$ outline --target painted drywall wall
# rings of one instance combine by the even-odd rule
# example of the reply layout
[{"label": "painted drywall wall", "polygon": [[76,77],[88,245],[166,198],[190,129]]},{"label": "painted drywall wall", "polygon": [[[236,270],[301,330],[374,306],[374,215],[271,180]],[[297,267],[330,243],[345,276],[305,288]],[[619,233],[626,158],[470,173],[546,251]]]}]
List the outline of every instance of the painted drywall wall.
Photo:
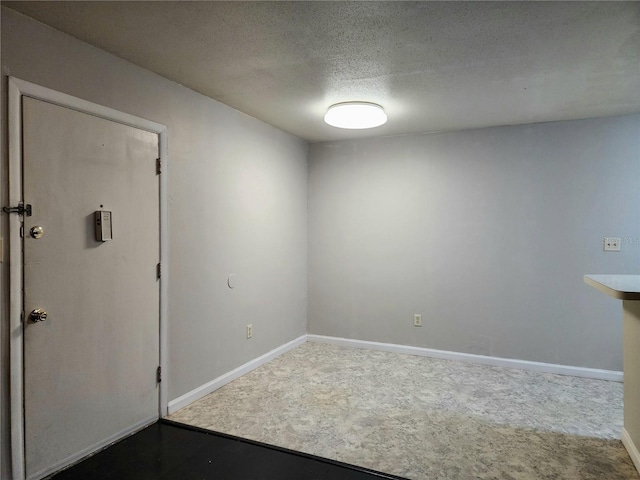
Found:
[{"label": "painted drywall wall", "polygon": [[[170,161],[168,168],[170,263],[165,269],[169,276],[169,371],[163,376],[169,383],[169,401],[305,333],[306,329],[306,217],[307,143],[257,120],[7,9],[2,8],[2,100],[6,99],[6,76],[10,75],[168,126]],[[9,464],[7,374],[8,337],[6,311],[2,309],[2,478],[10,478],[6,469]],[[7,202],[6,112],[2,109],[3,148],[1,174],[3,205]],[[236,287],[230,290],[226,281],[230,273],[236,273]],[[245,325],[253,323],[253,339],[245,340]],[[3,213],[1,237],[6,238],[6,218]],[[3,282],[7,280],[7,268],[3,262]],[[6,294],[3,290],[2,304],[6,307]]]},{"label": "painted drywall wall", "polygon": [[[640,270],[640,116],[627,116],[466,131],[311,144],[309,156],[309,288],[308,321],[309,333],[618,371],[622,369],[622,303],[598,294],[583,283],[583,273],[637,274]],[[603,252],[602,236],[622,237],[621,253]],[[413,327],[413,314],[422,314],[423,327]]]}]

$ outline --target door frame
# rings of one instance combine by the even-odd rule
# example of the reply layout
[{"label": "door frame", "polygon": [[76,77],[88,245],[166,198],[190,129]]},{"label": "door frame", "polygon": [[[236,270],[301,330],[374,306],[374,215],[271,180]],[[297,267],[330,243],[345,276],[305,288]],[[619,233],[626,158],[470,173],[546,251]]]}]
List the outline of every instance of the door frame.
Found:
[{"label": "door frame", "polygon": [[[160,261],[163,266],[160,281],[159,359],[164,379],[159,385],[159,417],[167,416],[167,391],[168,354],[167,345],[168,292],[168,200],[168,134],[166,126],[78,98],[10,76],[8,82],[8,143],[9,163],[8,186],[10,207],[22,202],[22,140],[23,136],[22,111],[22,97],[30,97],[153,133],[158,134],[162,170],[159,187],[160,243]],[[24,335],[22,315],[23,311],[23,257],[21,231],[23,216],[8,214],[9,282],[10,409],[11,451],[13,479],[25,480],[24,385],[24,365],[23,361]]]}]

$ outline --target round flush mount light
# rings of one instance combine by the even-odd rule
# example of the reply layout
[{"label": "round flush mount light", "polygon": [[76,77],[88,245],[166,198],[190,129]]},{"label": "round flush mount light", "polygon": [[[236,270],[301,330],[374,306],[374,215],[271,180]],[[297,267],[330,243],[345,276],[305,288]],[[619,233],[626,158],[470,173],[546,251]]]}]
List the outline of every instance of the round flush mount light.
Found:
[{"label": "round flush mount light", "polygon": [[373,103],[365,102],[346,102],[333,105],[329,108],[324,118],[326,123],[335,127],[347,129],[364,129],[376,127],[385,124],[387,120],[387,116],[381,106]]}]

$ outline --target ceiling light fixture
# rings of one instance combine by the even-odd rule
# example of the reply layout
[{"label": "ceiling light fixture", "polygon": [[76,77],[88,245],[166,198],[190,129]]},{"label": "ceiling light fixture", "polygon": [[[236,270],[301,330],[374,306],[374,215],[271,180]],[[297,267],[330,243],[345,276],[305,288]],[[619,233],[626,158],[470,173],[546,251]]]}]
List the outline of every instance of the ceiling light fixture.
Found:
[{"label": "ceiling light fixture", "polygon": [[326,123],[335,127],[347,129],[364,129],[376,127],[385,124],[387,120],[387,116],[381,106],[373,103],[365,102],[346,102],[333,105],[329,108],[324,118]]}]

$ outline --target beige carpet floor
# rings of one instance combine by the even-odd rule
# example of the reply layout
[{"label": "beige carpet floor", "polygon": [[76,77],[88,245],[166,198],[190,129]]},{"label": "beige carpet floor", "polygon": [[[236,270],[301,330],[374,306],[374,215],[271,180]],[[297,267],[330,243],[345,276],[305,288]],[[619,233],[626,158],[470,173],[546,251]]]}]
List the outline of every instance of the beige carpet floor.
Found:
[{"label": "beige carpet floor", "polygon": [[619,439],[622,426],[622,387],[620,383],[494,367],[308,342],[229,384],[170,416],[172,420],[313,454],[417,480],[489,479],[530,480],[555,479],[588,480],[639,480],[640,476]]}]

